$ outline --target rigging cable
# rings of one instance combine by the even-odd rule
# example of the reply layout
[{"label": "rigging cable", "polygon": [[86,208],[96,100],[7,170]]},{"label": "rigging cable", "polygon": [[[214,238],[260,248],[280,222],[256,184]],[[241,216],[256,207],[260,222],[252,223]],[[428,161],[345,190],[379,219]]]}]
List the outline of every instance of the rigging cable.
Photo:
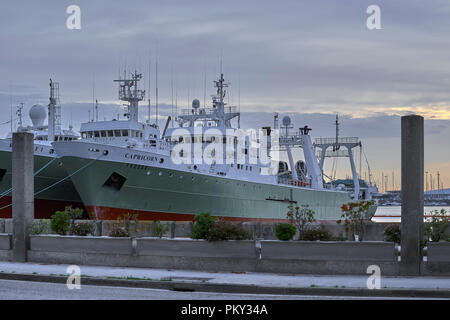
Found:
[{"label": "rigging cable", "polygon": [[[62,179],[45,188],[40,190],[40,191],[34,193],[34,197],[35,196],[45,191],[46,191],[60,183],[66,180],[74,175],[79,172],[83,170],[89,166],[101,157],[104,155],[102,153],[100,156],[94,159],[93,159],[89,162],[72,173],[68,175]],[[0,211],[8,207],[12,206],[12,202],[11,204],[4,206],[0,208]],[[54,158],[52,161],[56,159],[58,158]]]}]

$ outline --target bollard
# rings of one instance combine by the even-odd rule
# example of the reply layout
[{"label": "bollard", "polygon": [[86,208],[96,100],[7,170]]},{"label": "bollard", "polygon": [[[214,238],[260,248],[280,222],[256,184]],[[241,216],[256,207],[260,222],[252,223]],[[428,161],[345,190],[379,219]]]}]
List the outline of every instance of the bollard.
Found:
[{"label": "bollard", "polygon": [[13,229],[13,261],[22,262],[27,262],[27,251],[29,248],[29,230],[34,218],[34,140],[33,134],[20,132],[13,133],[12,152],[12,207]]},{"label": "bollard", "polygon": [[420,267],[422,260],[420,244],[420,231],[424,216],[424,118],[415,114],[401,117],[401,195],[402,199],[401,218],[401,253],[400,274],[407,276],[415,276],[420,275]]}]

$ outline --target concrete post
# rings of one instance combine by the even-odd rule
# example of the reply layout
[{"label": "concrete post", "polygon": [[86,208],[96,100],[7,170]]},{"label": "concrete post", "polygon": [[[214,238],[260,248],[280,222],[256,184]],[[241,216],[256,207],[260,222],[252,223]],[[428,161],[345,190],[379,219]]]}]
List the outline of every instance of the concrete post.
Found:
[{"label": "concrete post", "polygon": [[27,251],[29,248],[29,230],[34,218],[34,143],[33,134],[29,133],[20,132],[13,133],[12,154],[12,206],[13,228],[13,261],[23,262],[27,261]]},{"label": "concrete post", "polygon": [[422,260],[420,245],[420,230],[424,217],[424,121],[423,117],[416,115],[410,115],[401,117],[401,194],[402,198],[401,219],[401,254],[400,275],[413,276],[420,275],[420,267]]}]

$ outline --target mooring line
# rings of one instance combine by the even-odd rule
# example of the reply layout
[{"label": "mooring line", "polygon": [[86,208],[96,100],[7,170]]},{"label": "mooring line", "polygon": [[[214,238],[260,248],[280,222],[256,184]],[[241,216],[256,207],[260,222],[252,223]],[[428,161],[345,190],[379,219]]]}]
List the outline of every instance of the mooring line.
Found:
[{"label": "mooring line", "polygon": [[[62,179],[51,185],[33,194],[35,196],[47,190],[64,181],[71,177],[77,173],[83,170],[89,166],[94,162],[104,155],[102,153],[100,156],[95,159],[92,160],[88,163],[75,171]],[[1,211],[1,207],[0,209]]]},{"label": "mooring line", "polygon": [[[102,153],[100,156],[92,160],[88,163],[75,171],[62,179],[47,187],[33,194],[35,196],[47,190],[64,181],[71,177],[77,173],[83,170],[89,166],[101,157],[104,155]],[[0,211],[11,206],[12,206],[12,202],[11,204],[4,206],[0,208]],[[56,160],[57,158],[54,159],[49,162]],[[37,174],[36,172],[35,176]]]},{"label": "mooring line", "polygon": [[[42,167],[34,173],[34,177],[35,176],[41,172],[45,169],[52,163],[57,159],[56,157],[54,158],[48,162]],[[1,198],[7,195],[12,192],[12,187],[8,189],[0,194],[0,198]]]}]

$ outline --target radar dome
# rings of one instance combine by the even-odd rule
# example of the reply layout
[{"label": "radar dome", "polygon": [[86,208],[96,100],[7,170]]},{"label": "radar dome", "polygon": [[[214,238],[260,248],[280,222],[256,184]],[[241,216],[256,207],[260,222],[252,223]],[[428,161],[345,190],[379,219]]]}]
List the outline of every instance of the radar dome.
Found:
[{"label": "radar dome", "polygon": [[283,125],[286,126],[290,126],[291,124],[291,118],[288,116],[284,116],[282,120]]},{"label": "radar dome", "polygon": [[194,99],[192,102],[192,108],[195,108],[196,109],[200,107],[200,101],[198,99]]},{"label": "radar dome", "polygon": [[39,105],[33,105],[29,111],[29,115],[33,124],[33,126],[37,127],[45,125],[44,124],[44,122],[47,116],[47,109],[45,106]]}]

